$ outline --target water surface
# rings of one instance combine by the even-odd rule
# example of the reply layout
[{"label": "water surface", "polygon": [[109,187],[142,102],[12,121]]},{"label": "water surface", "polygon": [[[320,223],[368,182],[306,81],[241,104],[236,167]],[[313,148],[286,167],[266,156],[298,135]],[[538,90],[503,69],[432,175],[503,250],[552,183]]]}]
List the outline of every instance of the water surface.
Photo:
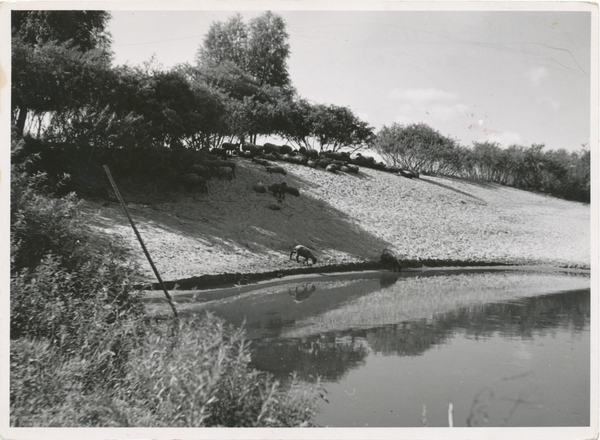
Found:
[{"label": "water surface", "polygon": [[328,403],[322,402],[316,421],[319,426],[352,427],[356,426],[387,427],[449,426],[448,408],[451,403],[453,426],[588,426],[590,422],[590,302],[589,277],[580,275],[501,272],[461,274],[437,272],[431,276],[379,273],[356,279],[331,276],[309,282],[284,283],[201,304],[191,301],[183,309],[183,314],[209,310],[236,325],[245,324],[252,342],[252,359],[255,367],[272,373],[284,380],[295,370],[303,380],[311,381],[320,376],[328,393]]}]

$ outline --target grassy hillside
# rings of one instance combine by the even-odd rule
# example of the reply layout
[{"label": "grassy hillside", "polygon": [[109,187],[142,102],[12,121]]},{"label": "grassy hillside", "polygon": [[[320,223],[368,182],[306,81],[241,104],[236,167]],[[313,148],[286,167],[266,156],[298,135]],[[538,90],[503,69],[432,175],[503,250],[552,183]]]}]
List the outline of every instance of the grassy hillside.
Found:
[{"label": "grassy hillside", "polygon": [[[420,179],[409,179],[373,169],[361,168],[359,175],[331,172],[278,161],[288,175],[268,174],[263,166],[242,158],[236,158],[236,178],[232,180],[210,180],[208,194],[188,192],[163,191],[155,185],[149,189],[133,188],[130,182],[117,180],[136,223],[158,269],[166,281],[207,274],[263,272],[298,267],[298,263],[289,260],[289,252],[298,243],[312,248],[319,261],[317,266],[377,259],[383,248],[390,248],[407,260],[431,259],[514,264],[535,264],[586,268],[590,267],[590,206],[489,183],[423,175]],[[131,249],[131,257],[138,260],[151,281],[152,273],[119,204],[100,201],[85,201],[84,208],[91,226],[97,231],[121,237]],[[267,185],[284,181],[300,190],[300,197],[289,196],[281,203],[270,193],[260,194],[251,189],[258,180]]]}]

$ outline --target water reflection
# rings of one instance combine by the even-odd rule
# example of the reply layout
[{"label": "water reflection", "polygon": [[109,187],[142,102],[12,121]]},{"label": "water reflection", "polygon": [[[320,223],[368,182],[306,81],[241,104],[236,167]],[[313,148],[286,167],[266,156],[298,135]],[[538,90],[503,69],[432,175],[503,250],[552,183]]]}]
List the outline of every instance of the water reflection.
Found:
[{"label": "water reflection", "polygon": [[289,295],[293,298],[294,302],[299,303],[305,301],[310,298],[310,296],[316,291],[316,287],[313,283],[309,289],[308,284],[306,284],[299,290],[300,286],[298,285],[293,289],[291,286],[288,290]]},{"label": "water reflection", "polygon": [[[581,332],[590,322],[590,293],[588,289],[520,299],[503,303],[494,303],[465,307],[427,319],[401,322],[393,325],[324,333],[301,338],[266,338],[253,340],[253,366],[283,377],[296,370],[301,378],[308,380],[318,374],[326,380],[339,380],[350,370],[361,365],[369,352],[390,356],[420,356],[433,347],[444,344],[458,333],[464,333],[468,338],[483,339],[496,335],[506,338],[527,339],[560,329],[572,332]],[[279,328],[285,327],[285,323],[278,322]]]}]

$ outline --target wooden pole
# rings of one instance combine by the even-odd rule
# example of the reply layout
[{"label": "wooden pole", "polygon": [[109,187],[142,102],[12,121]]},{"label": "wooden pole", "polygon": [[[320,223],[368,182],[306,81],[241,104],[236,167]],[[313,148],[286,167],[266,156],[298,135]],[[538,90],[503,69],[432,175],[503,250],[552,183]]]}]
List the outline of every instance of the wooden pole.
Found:
[{"label": "wooden pole", "polygon": [[104,166],[105,171],[114,190],[117,197],[118,198],[131,225],[154,272],[158,281],[161,286],[172,309],[175,317],[178,318],[178,313],[173,302],[171,297],[162,280],[157,269],[154,264],[148,251],[130,215],[123,199],[113,178],[107,165]]}]

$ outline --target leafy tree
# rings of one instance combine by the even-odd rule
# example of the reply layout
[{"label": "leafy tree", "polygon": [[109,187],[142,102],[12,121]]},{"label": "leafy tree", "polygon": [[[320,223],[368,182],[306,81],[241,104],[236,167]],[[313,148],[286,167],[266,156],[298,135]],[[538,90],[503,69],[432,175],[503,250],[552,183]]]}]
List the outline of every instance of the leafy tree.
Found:
[{"label": "leafy tree", "polygon": [[17,37],[24,43],[31,46],[38,44],[42,44],[52,41],[60,43],[71,41],[78,45],[81,51],[86,51],[99,48],[108,51],[110,43],[110,36],[105,30],[107,24],[111,17],[110,12],[104,11],[20,11],[14,10],[11,16],[11,32],[13,37]]},{"label": "leafy tree", "polygon": [[268,84],[272,86],[288,87],[292,84],[287,69],[287,59],[290,53],[290,47],[287,41],[289,36],[285,28],[285,21],[279,16],[267,11],[266,13],[250,21],[250,38],[248,44],[248,64],[247,69],[250,74],[254,76],[261,85]]},{"label": "leafy tree", "polygon": [[429,126],[423,123],[418,124],[402,125],[394,123],[391,127],[384,126],[377,135],[374,148],[386,159],[394,165],[409,169],[416,170],[426,173],[442,173],[452,169],[456,164],[455,158],[457,150],[457,143],[441,134]]},{"label": "leafy tree", "polygon": [[26,121],[29,113],[40,115],[50,112],[58,112],[82,105],[90,95],[98,91],[95,87],[97,77],[102,75],[109,68],[111,55],[108,51],[110,37],[104,30],[110,14],[103,11],[12,11],[12,88],[13,98],[11,106],[19,133],[23,133]]},{"label": "leafy tree", "polygon": [[291,83],[287,69],[287,60],[289,53],[288,35],[285,29],[285,23],[282,18],[269,11],[264,14],[251,20],[248,26],[244,23],[241,15],[237,14],[229,19],[226,23],[213,22],[202,44],[197,53],[196,60],[199,67],[209,68],[224,63],[231,63],[238,67],[241,71],[251,76],[259,86],[267,85],[290,88]]},{"label": "leafy tree", "polygon": [[318,139],[321,150],[331,149],[331,151],[336,151],[344,147],[353,147],[357,149],[369,144],[374,140],[375,136],[372,128],[365,122],[357,118],[349,108],[332,105],[318,105],[314,107],[310,116],[311,128],[311,135]]},{"label": "leafy tree", "polygon": [[242,71],[246,71],[247,63],[248,30],[246,25],[243,21],[242,15],[238,13],[224,23],[218,22],[213,22],[200,48],[197,53],[197,61],[199,65],[206,64],[218,65],[222,63],[229,62],[239,67]]}]

